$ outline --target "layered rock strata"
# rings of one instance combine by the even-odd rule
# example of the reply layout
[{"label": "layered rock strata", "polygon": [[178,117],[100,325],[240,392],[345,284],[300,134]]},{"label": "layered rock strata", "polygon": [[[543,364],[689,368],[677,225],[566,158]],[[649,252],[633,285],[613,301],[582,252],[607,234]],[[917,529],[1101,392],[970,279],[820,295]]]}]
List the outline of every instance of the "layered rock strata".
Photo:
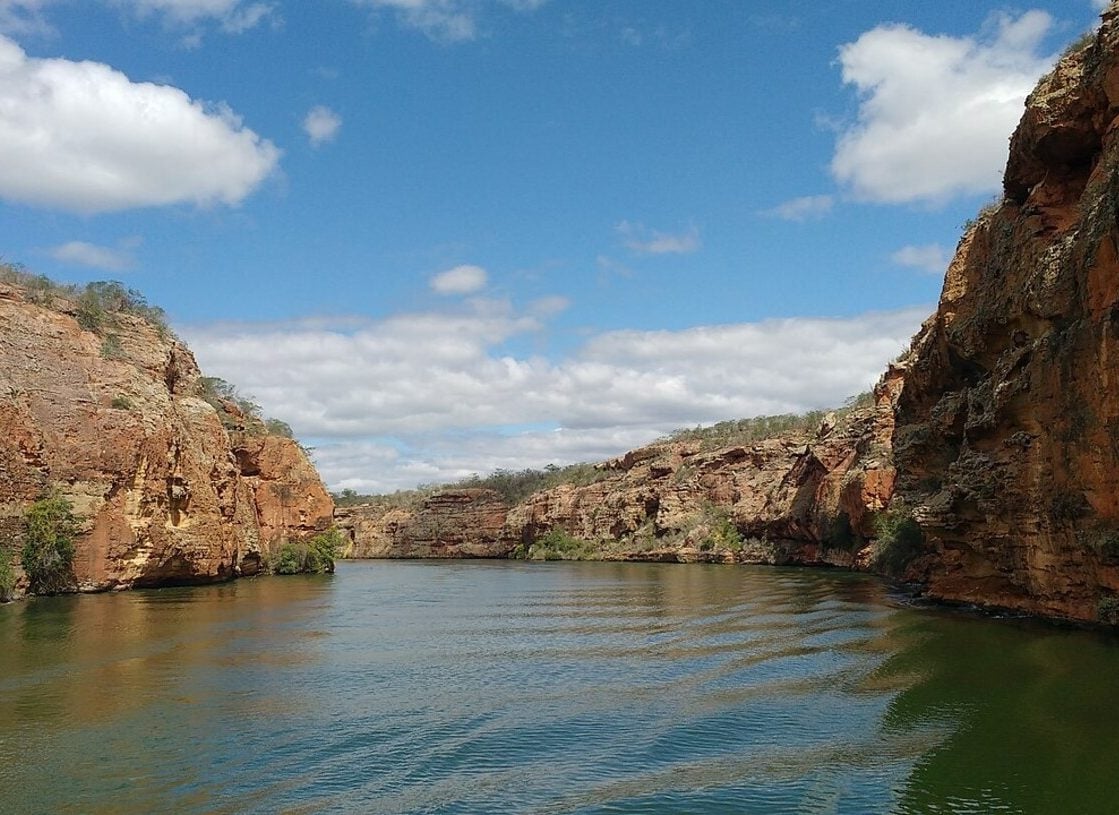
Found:
[{"label": "layered rock strata", "polygon": [[815,432],[708,450],[698,441],[655,444],[601,464],[591,483],[562,485],[535,493],[511,507],[492,489],[459,489],[442,492],[405,506],[386,499],[364,506],[338,508],[338,523],[353,539],[349,557],[506,557],[553,531],[592,544],[594,558],[643,560],[852,564],[859,549],[873,533],[873,516],[889,503],[895,477],[887,454],[900,371],[892,371],[877,388],[875,407],[854,412],[839,422],[827,418]]},{"label": "layered rock strata", "polygon": [[909,569],[933,597],[1082,620],[1119,621],[1119,187],[1119,5],[1113,3],[1104,14],[1102,27],[1091,43],[1064,58],[1028,98],[1026,112],[1011,142],[1003,199],[985,210],[965,236],[947,272],[938,309],[917,335],[898,404],[894,456],[899,473],[899,500],[911,510],[926,534],[927,552]]},{"label": "layered rock strata", "polygon": [[112,314],[110,327],[94,332],[79,325],[77,305],[58,294],[34,292],[16,284],[0,284],[0,542],[10,547],[18,540],[22,516],[32,503],[53,489],[70,500],[82,524],[73,567],[77,589],[94,590],[216,581],[259,571],[271,548],[288,539],[330,526],[333,502],[301,449],[291,438],[253,438],[236,430],[236,417],[222,417],[200,394],[200,372],[189,349],[163,329],[133,313]]}]

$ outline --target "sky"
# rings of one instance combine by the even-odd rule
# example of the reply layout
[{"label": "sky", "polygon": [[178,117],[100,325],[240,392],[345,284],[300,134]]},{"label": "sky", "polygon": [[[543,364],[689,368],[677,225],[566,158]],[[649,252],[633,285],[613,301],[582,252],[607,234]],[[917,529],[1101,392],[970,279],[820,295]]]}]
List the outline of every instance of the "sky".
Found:
[{"label": "sky", "polygon": [[831,407],[870,387],[932,310],[963,223],[998,193],[1009,138],[1029,91],[1066,45],[1096,24],[1102,0],[1035,0],[1019,5],[970,0],[773,0],[600,0],[0,0],[0,257],[67,283],[115,278],[163,308],[208,375],[221,376],[293,428],[332,489],[383,492],[488,472],[608,458],[678,428],[733,418]]}]

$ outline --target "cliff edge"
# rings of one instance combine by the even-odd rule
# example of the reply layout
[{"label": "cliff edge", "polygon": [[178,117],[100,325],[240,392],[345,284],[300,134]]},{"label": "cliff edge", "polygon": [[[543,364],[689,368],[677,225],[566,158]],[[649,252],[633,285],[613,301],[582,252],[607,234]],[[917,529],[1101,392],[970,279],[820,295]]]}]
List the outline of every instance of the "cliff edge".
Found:
[{"label": "cliff edge", "polygon": [[73,563],[73,587],[85,591],[217,581],[260,572],[274,547],[289,538],[301,538],[331,526],[333,502],[298,443],[289,438],[256,435],[256,428],[232,406],[218,410],[204,398],[204,383],[192,353],[160,323],[155,310],[130,300],[119,286],[92,287],[81,293],[5,268],[0,280],[0,542],[19,541],[24,513],[36,500],[53,491],[68,500],[80,522]]},{"label": "cliff edge", "polygon": [[938,308],[914,340],[898,404],[893,456],[899,473],[898,498],[925,531],[926,551],[909,569],[932,597],[1081,620],[1119,622],[1119,251],[1116,246],[1119,199],[1119,4],[1110,4],[1097,35],[1061,60],[1028,98],[1025,114],[1012,139],[1002,200],[986,209],[965,235],[948,270]]}]

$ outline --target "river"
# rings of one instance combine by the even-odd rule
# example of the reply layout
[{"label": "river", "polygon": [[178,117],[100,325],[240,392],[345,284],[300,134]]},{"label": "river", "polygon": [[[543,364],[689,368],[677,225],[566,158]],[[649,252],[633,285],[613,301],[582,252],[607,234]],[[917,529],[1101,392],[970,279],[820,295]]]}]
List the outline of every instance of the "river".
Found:
[{"label": "river", "polygon": [[262,578],[215,586],[38,599],[0,607],[0,813],[127,815],[143,813],[509,813],[513,815],[845,813],[1108,813],[1119,812],[1119,640],[1102,634],[908,607],[873,577],[826,571],[701,565],[479,562],[342,562],[333,577]]}]

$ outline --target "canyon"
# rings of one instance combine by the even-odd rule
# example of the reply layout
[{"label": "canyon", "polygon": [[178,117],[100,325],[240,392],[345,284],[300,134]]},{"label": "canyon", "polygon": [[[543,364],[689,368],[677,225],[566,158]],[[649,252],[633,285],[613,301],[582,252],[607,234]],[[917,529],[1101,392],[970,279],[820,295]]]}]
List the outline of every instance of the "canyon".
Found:
[{"label": "canyon", "polygon": [[968,224],[947,271],[938,305],[904,354],[881,376],[871,405],[823,420],[814,430],[710,449],[698,441],[663,441],[599,464],[592,479],[552,486],[511,502],[492,490],[459,486],[402,500],[385,498],[337,510],[338,524],[350,534],[350,557],[567,557],[596,559],[821,564],[887,572],[918,587],[929,598],[1084,622],[1119,623],[1119,21],[1119,7],[1110,5],[1097,32],[1066,54],[1030,95],[1010,148],[1002,195]]}]

